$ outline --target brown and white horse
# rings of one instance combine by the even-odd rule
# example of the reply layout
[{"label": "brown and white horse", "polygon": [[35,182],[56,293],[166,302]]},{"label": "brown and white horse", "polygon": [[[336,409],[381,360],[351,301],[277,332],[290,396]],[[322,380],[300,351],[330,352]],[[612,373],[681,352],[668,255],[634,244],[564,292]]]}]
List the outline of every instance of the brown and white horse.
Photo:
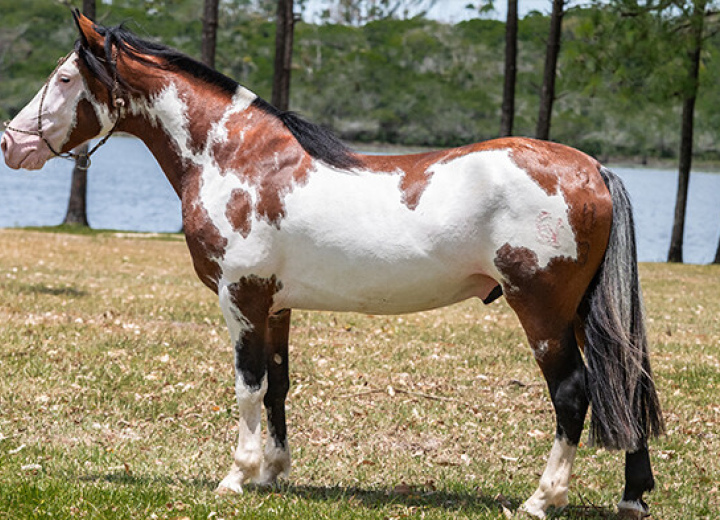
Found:
[{"label": "brown and white horse", "polygon": [[[235,350],[236,390],[240,413],[239,438],[231,471],[218,488],[240,493],[246,480],[268,484],[291,469],[284,410],[288,386],[288,342],[291,308],[387,314],[406,313],[448,305],[475,296],[488,303],[503,294],[518,316],[547,383],[557,418],[556,438],[537,490],[525,503],[522,510],[542,519],[548,508],[566,506],[572,466],[588,407],[592,406],[591,437],[598,445],[626,451],[625,490],[619,509],[646,513],[642,494],[655,486],[647,450],[647,438],[662,433],[663,423],[649,363],[638,277],[631,207],[620,179],[585,154],[562,145],[521,138],[496,140],[438,152],[404,156],[365,156],[351,152],[328,132],[291,114],[280,112],[232,80],[169,48],[140,40],[122,27],[100,27],[75,11],[80,37],[73,52],[62,62],[39,93],[9,125],[1,141],[6,163],[13,168],[39,168],[50,158],[117,129],[141,138],[153,153],[182,202],[184,230],[198,277],[218,295]],[[267,409],[269,437],[262,450],[261,411]]]}]

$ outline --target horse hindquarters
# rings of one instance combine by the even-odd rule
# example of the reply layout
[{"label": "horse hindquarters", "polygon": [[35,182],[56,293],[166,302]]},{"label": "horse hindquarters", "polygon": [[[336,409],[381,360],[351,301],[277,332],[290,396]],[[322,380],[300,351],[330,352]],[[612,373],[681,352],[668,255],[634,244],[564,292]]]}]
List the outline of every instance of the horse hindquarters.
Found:
[{"label": "horse hindquarters", "polygon": [[[662,432],[662,419],[650,369],[642,312],[631,207],[621,181],[609,171],[601,169],[600,173],[612,199],[612,224],[605,226],[600,220],[595,220],[596,231],[585,235],[587,251],[598,251],[607,244],[601,261],[571,262],[556,259],[544,270],[521,268],[520,256],[506,255],[498,259],[498,266],[506,276],[505,289],[508,301],[518,315],[546,379],[556,414],[557,428],[555,443],[537,491],[522,507],[526,511],[542,519],[548,507],[567,505],[567,487],[588,404],[592,407],[591,437],[598,444],[609,448],[626,450],[626,488],[620,508],[641,511],[647,510],[642,498],[643,492],[653,489],[653,479],[647,452],[647,437]],[[583,343],[587,368],[577,344],[578,340]]]}]

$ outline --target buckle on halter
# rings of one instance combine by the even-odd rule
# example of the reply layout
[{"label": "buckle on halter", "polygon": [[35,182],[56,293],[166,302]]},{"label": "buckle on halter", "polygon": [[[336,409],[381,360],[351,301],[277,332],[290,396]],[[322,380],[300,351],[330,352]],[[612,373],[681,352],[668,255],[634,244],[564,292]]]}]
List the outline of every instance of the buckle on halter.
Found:
[{"label": "buckle on halter", "polygon": [[82,171],[86,171],[90,168],[91,162],[89,155],[83,154],[76,156],[76,168]]}]

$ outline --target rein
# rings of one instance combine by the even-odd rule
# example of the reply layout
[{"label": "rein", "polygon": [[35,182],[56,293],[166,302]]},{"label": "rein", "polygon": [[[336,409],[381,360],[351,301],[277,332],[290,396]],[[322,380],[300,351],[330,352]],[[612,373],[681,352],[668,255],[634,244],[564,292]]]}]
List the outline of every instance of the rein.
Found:
[{"label": "rein", "polygon": [[[45,99],[51,81],[59,69],[69,58],[72,54],[72,52],[59,60],[55,68],[46,81],[44,85],[38,110],[37,123],[37,130],[23,130],[10,126],[9,121],[4,122],[5,129],[24,134],[38,136],[46,145],[51,152],[57,157],[77,161],[76,167],[81,170],[87,171],[91,165],[91,161],[90,157],[103,145],[104,145],[115,131],[121,118],[120,107],[125,104],[123,99],[115,96],[113,98],[113,104],[116,111],[116,117],[113,125],[110,131],[86,153],[62,152],[57,152],[44,135],[42,123],[42,116]],[[117,91],[118,87],[117,79],[116,78],[113,92]]]}]

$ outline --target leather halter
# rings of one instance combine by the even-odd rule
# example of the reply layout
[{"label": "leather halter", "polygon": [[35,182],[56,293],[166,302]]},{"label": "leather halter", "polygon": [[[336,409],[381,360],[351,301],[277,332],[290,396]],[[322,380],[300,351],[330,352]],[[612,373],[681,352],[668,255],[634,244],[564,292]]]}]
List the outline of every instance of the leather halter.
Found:
[{"label": "leather halter", "polygon": [[46,81],[44,85],[38,109],[37,124],[37,130],[23,130],[10,126],[9,121],[4,121],[4,127],[8,130],[28,135],[38,136],[55,156],[70,160],[75,160],[77,163],[77,168],[85,171],[89,169],[91,162],[90,158],[102,145],[106,143],[111,136],[115,131],[121,118],[120,107],[124,106],[124,100],[114,94],[118,89],[118,84],[117,79],[114,80],[113,97],[113,107],[115,108],[116,116],[111,130],[87,153],[59,152],[53,147],[43,133],[42,116],[45,99],[51,81],[59,69],[70,57],[73,53],[72,52],[59,60],[57,65]]}]

